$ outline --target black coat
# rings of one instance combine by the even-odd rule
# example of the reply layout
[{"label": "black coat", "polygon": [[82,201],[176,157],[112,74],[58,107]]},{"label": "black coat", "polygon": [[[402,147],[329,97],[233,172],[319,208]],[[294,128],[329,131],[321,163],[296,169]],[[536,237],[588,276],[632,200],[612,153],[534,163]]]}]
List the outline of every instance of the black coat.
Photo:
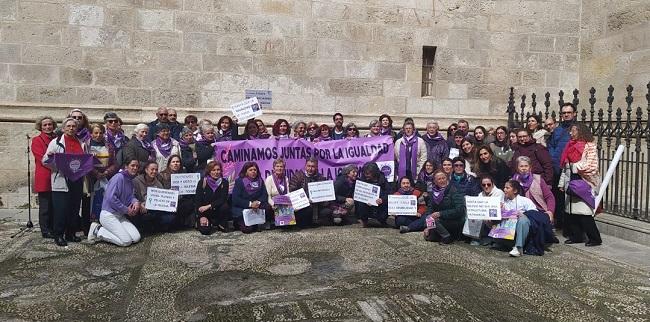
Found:
[{"label": "black coat", "polygon": [[197,163],[196,172],[202,172],[206,168],[207,164],[207,160],[213,159],[214,155],[214,148],[210,142],[196,142]]},{"label": "black coat", "polygon": [[354,184],[350,187],[347,183],[347,179],[345,175],[339,175],[334,183],[334,188],[335,192],[336,202],[341,204],[346,202],[346,198],[353,198],[355,186]]},{"label": "black coat", "polygon": [[[195,208],[196,214],[200,217],[211,217],[212,213],[220,209],[227,204],[228,197],[229,182],[224,178],[216,191],[213,191],[206,182],[206,178],[202,178],[197,184],[196,193],[194,199]],[[208,204],[213,208],[201,214],[197,209]]]}]

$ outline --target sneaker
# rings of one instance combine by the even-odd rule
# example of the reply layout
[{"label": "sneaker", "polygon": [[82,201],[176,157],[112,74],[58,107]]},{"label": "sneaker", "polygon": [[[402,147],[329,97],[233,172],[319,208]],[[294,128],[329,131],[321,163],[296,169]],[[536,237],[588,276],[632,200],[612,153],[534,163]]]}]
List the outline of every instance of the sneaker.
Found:
[{"label": "sneaker", "polygon": [[408,233],[410,230],[408,226],[400,226],[399,229],[400,234]]},{"label": "sneaker", "polygon": [[336,218],[333,218],[333,222],[335,225],[339,225],[342,224],[342,218],[338,217],[334,217]]},{"label": "sneaker", "polygon": [[97,238],[97,234],[99,229],[101,226],[101,224],[97,222],[92,222],[89,229],[88,234],[87,240],[90,242],[94,242]]},{"label": "sneaker", "polygon": [[513,257],[520,257],[521,255],[521,254],[518,249],[517,247],[513,247],[513,248],[509,253],[510,256]]},{"label": "sneaker", "polygon": [[391,216],[393,215],[386,217],[386,225],[387,225],[392,228],[396,227],[395,224],[395,220],[396,222],[395,216]]},{"label": "sneaker", "polygon": [[479,246],[482,244],[477,240],[471,240],[470,245],[473,246]]}]

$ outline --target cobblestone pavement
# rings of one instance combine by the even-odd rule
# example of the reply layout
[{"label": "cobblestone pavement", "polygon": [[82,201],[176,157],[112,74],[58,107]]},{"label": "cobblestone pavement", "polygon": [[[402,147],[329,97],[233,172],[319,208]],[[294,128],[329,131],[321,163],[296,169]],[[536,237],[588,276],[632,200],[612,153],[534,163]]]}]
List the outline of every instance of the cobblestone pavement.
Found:
[{"label": "cobblestone pavement", "polygon": [[16,223],[0,221],[0,320],[49,320],[208,321],[603,321],[647,321],[650,316],[650,274],[564,245],[554,246],[553,252],[541,257],[508,258],[507,253],[461,243],[446,246],[426,242],[416,233],[401,235],[390,229],[363,229],[357,226],[333,227],[287,232],[276,230],[246,235],[236,232],[205,237],[193,231],[146,237],[141,243],[128,248],[121,248],[106,244],[72,244],[66,249],[55,246],[51,240],[44,241],[36,231],[14,238],[9,237],[19,229]]}]

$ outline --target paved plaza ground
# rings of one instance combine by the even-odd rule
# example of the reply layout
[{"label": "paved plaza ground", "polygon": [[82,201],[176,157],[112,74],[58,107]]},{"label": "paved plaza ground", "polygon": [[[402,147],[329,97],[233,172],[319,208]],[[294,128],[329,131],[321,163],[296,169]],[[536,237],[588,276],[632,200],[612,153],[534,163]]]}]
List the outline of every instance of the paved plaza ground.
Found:
[{"label": "paved plaza ground", "polygon": [[[403,234],[384,228],[363,229],[357,225],[342,227],[327,227],[291,232],[276,230],[246,235],[237,232],[205,236],[189,231],[147,237],[133,247],[121,248],[106,244],[72,244],[66,248],[59,248],[50,240],[42,240],[38,231],[10,238],[21,227],[15,222],[3,218],[0,222],[0,320],[65,321],[107,320],[122,321],[543,321],[647,321],[650,317],[650,272],[646,267],[623,264],[577,247],[556,244],[545,256],[508,257],[507,253],[461,243],[441,245],[424,241],[419,233]],[[650,256],[646,251],[637,256]]]}]

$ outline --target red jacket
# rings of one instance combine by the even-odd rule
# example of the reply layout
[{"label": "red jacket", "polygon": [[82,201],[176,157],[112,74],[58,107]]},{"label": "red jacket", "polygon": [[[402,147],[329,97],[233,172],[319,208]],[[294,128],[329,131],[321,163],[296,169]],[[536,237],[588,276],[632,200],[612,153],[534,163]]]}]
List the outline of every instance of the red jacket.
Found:
[{"label": "red jacket", "polygon": [[39,136],[32,137],[31,148],[35,161],[34,181],[33,192],[51,192],[51,170],[43,165],[42,160],[49,144],[52,139],[45,133],[41,132]]}]

